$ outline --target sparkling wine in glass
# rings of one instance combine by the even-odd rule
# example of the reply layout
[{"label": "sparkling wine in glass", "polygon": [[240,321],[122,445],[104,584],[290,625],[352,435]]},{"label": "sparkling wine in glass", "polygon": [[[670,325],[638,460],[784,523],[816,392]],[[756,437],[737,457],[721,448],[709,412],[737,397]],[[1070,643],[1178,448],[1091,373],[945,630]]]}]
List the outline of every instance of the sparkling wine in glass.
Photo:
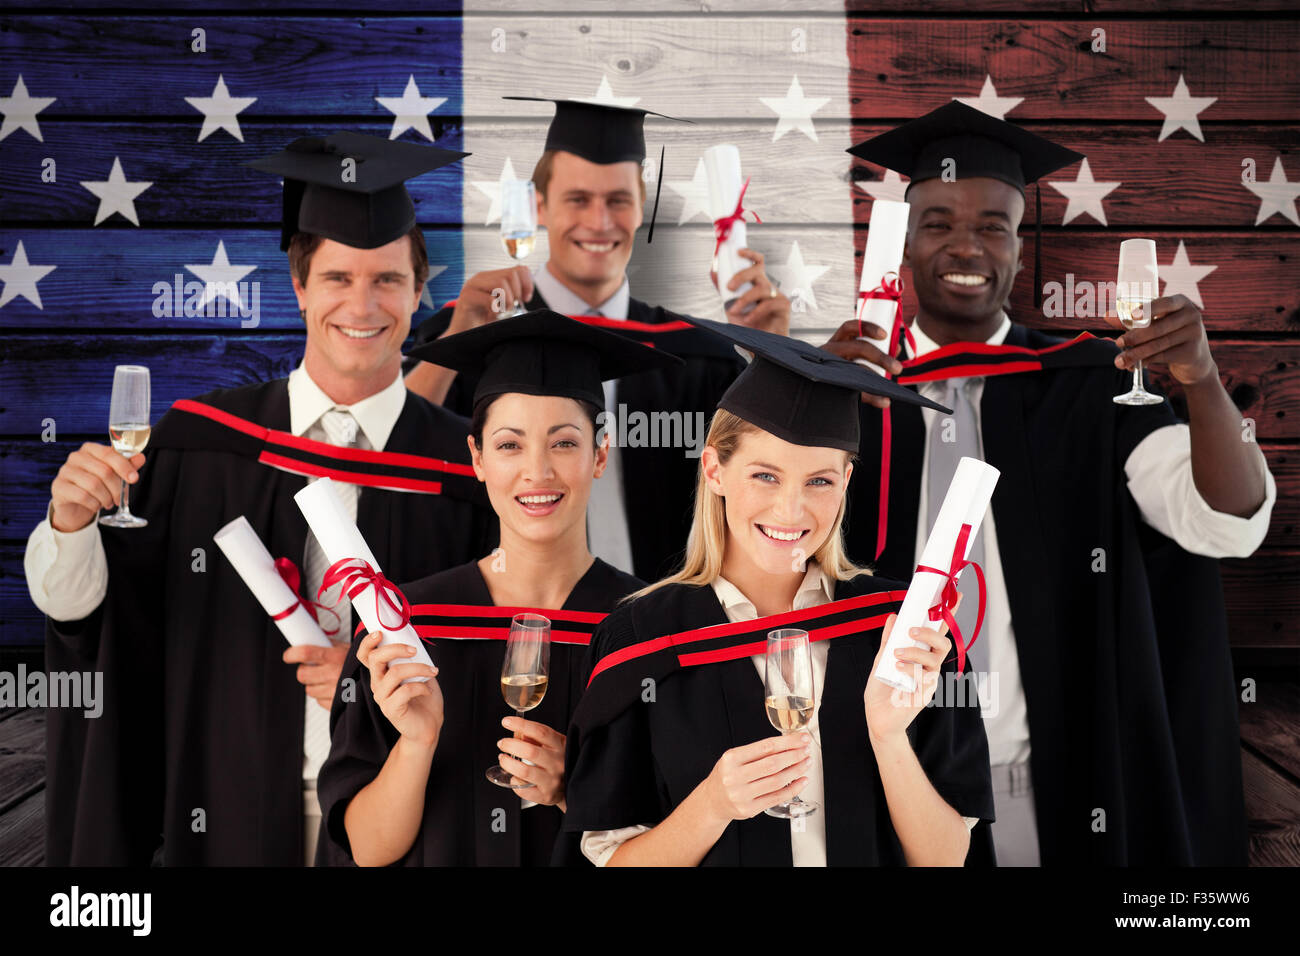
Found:
[{"label": "sparkling wine in glass", "polygon": [[[110,419],[109,432],[112,448],[128,459],[143,451],[150,437],[150,372],[145,366],[119,365],[115,369],[110,405]],[[108,526],[124,528],[145,527],[148,523],[146,519],[133,515],[129,508],[127,482],[122,479],[120,505],[115,513],[100,517],[99,523]]]},{"label": "sparkling wine in glass", "polygon": [[[502,213],[501,218],[501,239],[506,252],[517,261],[526,258],[533,250],[537,228],[537,214],[535,189],[533,181],[507,180],[501,184]],[[509,315],[519,315],[525,311],[523,303],[516,302]]]},{"label": "sparkling wine in glass", "polygon": [[[768,632],[765,665],[765,707],[768,718],[773,727],[784,735],[806,729],[813,716],[814,699],[811,655],[807,632],[799,629],[779,629]],[[816,802],[803,801],[797,794],[787,803],[774,806],[765,810],[768,815],[787,819],[805,816],[816,812],[820,806]]]},{"label": "sparkling wine in glass", "polygon": [[[1127,329],[1145,328],[1151,323],[1151,302],[1158,297],[1157,259],[1155,241],[1150,239],[1128,239],[1121,243],[1118,275],[1116,286],[1116,310],[1121,323]],[[1149,405],[1162,403],[1164,399],[1145,390],[1142,378],[1143,363],[1138,359],[1133,372],[1133,385],[1129,391],[1113,398],[1114,403],[1125,405]]]},{"label": "sparkling wine in glass", "polygon": [[[500,680],[501,691],[507,704],[514,709],[519,718],[542,702],[547,688],[549,666],[550,620],[538,614],[522,613],[513,617],[507,642]],[[493,765],[486,773],[487,778],[496,785],[511,789],[522,789],[535,786],[528,782],[516,782],[510,773],[498,765]],[[514,737],[518,738],[522,735],[517,731]]]}]

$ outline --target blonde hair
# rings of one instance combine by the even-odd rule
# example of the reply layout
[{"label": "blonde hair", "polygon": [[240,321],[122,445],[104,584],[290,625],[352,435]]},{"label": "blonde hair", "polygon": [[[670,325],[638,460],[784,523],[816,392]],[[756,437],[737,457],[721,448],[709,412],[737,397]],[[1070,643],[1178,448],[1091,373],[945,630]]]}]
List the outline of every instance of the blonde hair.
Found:
[{"label": "blonde hair", "polygon": [[[694,514],[682,569],[669,576],[623,598],[619,603],[633,600],[669,584],[709,585],[720,575],[727,537],[727,523],[724,500],[707,485],[702,458],[697,474]],[[816,561],[824,573],[834,580],[848,580],[863,574],[872,574],[871,569],[855,565],[846,555],[843,538],[843,521],[847,505],[846,487],[832,530],[810,559]],[[722,466],[728,463],[745,435],[762,431],[759,427],[720,407],[713,416],[705,444],[714,447]],[[847,453],[849,463],[857,457]]]}]

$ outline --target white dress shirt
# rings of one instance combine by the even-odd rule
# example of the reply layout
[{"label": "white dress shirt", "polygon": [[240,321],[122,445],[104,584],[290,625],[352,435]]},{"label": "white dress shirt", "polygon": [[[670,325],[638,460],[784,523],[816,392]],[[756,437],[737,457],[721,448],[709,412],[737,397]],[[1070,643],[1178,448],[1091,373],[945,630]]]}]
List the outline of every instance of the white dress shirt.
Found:
[{"label": "white dress shirt", "polygon": [[[55,621],[79,620],[89,614],[104,600],[108,585],[108,569],[97,520],[76,531],[65,533],[53,529],[48,514],[29,536],[24,564],[29,591],[36,606]],[[406,401],[406,389],[400,373],[388,387],[350,406],[337,406],[351,412],[359,427],[358,446],[383,449]],[[290,431],[297,436],[323,441],[329,439],[320,423],[321,415],[336,407],[301,365],[290,374],[287,384],[290,407]],[[303,779],[312,781],[329,750],[318,745],[303,750]],[[305,739],[312,737],[311,730],[328,721],[328,712],[307,696]],[[339,493],[357,495],[358,487],[347,483],[336,483]]]},{"label": "white dress shirt", "polygon": [[[633,573],[632,554],[626,507],[623,497],[621,450],[616,443],[618,429],[607,425],[606,430],[611,439],[606,469],[601,479],[593,483],[589,499],[587,518],[589,547],[593,554],[609,564],[627,573]],[[606,301],[595,307],[590,306],[552,274],[546,264],[533,271],[534,286],[551,309],[564,314],[600,316],[621,320],[627,320],[630,300],[629,284],[626,276],[617,291]],[[606,411],[612,416],[617,415],[616,380],[603,382]]]},{"label": "white dress shirt", "polygon": [[[1127,486],[1146,522],[1190,552],[1216,558],[1249,556],[1265,537],[1276,493],[1274,477],[1266,471],[1266,499],[1252,517],[1244,518],[1212,510],[1196,489],[1192,475],[1190,426],[1180,423],[1157,428],[1137,444],[1125,463]],[[986,615],[980,640],[986,640],[989,672],[997,677],[998,702],[983,701],[992,766],[1028,760],[1031,751],[1024,693],[992,507],[987,512],[980,531],[984,544],[984,570],[987,595]],[[916,530],[915,563],[919,563],[932,520],[927,513],[927,494],[920,495]],[[942,413],[923,407],[922,412],[927,435],[921,478],[922,490],[928,481],[930,431]],[[939,347],[913,320],[911,329],[920,356]],[[984,377],[973,377],[968,390],[982,432],[980,404]],[[927,382],[917,385],[922,396],[941,401],[944,382]],[[987,344],[1002,345],[1012,325],[1006,316]]]},{"label": "white dress shirt", "polygon": [[[815,641],[810,644],[813,680],[813,714],[807,729],[813,738],[812,763],[807,774],[808,783],[799,794],[800,798],[821,805],[818,811],[803,818],[801,828],[790,827],[793,866],[826,866],[826,813],[819,716],[830,644],[826,641]],[[604,866],[622,843],[651,828],[643,825],[633,825],[613,830],[584,832],[581,846],[584,854],[597,866]],[[825,575],[816,562],[810,561],[791,608],[796,611],[819,606],[833,600],[834,582]],[[711,585],[730,623],[758,619],[757,607],[733,584],[720,576]],[[760,685],[766,678],[766,661],[764,653],[750,657],[758,673]],[[979,818],[963,818],[970,829]],[[863,747],[869,749],[869,743],[864,734]]]}]

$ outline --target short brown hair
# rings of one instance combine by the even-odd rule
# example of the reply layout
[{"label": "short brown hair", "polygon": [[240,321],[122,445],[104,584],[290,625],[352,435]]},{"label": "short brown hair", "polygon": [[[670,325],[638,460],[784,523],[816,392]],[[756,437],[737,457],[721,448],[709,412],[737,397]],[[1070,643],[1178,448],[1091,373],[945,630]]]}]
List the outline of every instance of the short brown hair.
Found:
[{"label": "short brown hair", "polygon": [[[559,151],[547,149],[540,157],[534,169],[532,179],[538,194],[544,198],[548,189],[555,155]],[[638,174],[638,181],[642,203],[645,203],[647,196],[647,190],[644,177]]]},{"label": "short brown hair", "polygon": [[[287,252],[291,273],[304,287],[307,283],[312,257],[323,240],[320,235],[304,232],[297,232],[292,236]],[[411,260],[414,276],[415,291],[420,291],[428,277],[429,270],[427,250],[421,227],[416,223],[406,235],[410,242]]]}]

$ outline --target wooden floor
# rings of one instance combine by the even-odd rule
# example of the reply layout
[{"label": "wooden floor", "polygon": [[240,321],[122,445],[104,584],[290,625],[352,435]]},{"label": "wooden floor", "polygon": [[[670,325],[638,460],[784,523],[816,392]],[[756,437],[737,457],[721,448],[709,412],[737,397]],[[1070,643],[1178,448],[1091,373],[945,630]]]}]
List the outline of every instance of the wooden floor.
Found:
[{"label": "wooden floor", "polygon": [[[1300,685],[1289,683],[1260,683],[1257,702],[1241,705],[1242,754],[1247,815],[1250,822],[1250,860],[1254,866],[1300,866]],[[30,866],[44,863],[44,711],[31,709],[0,710],[0,866]]]}]

